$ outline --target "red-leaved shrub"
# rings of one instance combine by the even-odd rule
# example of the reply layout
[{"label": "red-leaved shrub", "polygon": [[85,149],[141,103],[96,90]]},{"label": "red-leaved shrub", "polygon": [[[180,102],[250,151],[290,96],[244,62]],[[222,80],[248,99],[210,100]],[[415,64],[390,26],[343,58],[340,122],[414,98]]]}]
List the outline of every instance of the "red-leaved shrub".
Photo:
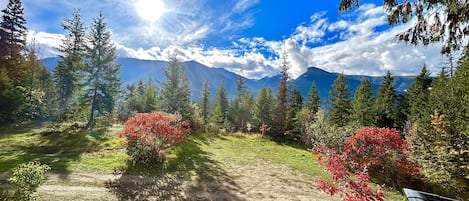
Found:
[{"label": "red-leaved shrub", "polygon": [[148,165],[155,161],[161,161],[172,146],[182,143],[182,140],[191,132],[190,123],[186,121],[182,121],[180,116],[173,115],[162,112],[157,112],[155,113],[138,113],[127,121],[124,126],[124,130],[118,136],[122,138],[126,137],[127,152],[133,162],[136,163],[136,162]]},{"label": "red-leaved shrub", "polygon": [[322,146],[318,146],[314,152],[318,154],[318,159],[321,165],[331,174],[333,182],[321,180],[317,181],[317,187],[322,190],[332,195],[339,194],[343,200],[384,200],[384,195],[379,186],[377,191],[372,190],[368,185],[370,176],[376,177],[386,181],[394,185],[398,185],[397,178],[401,175],[420,177],[419,166],[415,163],[408,160],[409,149],[398,131],[394,129],[365,127],[356,131],[356,134],[348,138],[344,143],[341,155],[336,151],[331,149],[327,149]]},{"label": "red-leaved shrub", "polygon": [[317,146],[314,153],[318,155],[319,164],[324,167],[330,174],[333,181],[329,182],[324,180],[317,180],[316,182],[317,188],[331,195],[339,195],[343,200],[352,201],[384,201],[384,194],[380,185],[377,190],[374,190],[368,186],[370,178],[366,169],[350,171],[346,166],[344,155],[338,154],[334,149],[328,149],[323,146]]},{"label": "red-leaved shrub", "polygon": [[346,162],[351,169],[358,170],[365,168],[367,168],[372,176],[379,177],[394,185],[399,185],[397,180],[399,174],[418,177],[420,176],[418,165],[408,159],[410,150],[404,140],[396,129],[384,128],[378,128],[366,127],[358,130],[355,135],[351,136],[345,141],[342,154],[345,156]]}]

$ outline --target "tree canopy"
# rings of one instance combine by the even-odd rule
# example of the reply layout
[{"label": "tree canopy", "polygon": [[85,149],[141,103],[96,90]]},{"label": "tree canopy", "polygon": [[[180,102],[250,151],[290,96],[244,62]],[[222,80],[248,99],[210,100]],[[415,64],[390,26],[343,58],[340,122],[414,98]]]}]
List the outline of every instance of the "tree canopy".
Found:
[{"label": "tree canopy", "polygon": [[[397,35],[397,38],[401,41],[409,42],[414,45],[421,44],[426,46],[432,43],[443,42],[445,43],[441,49],[441,53],[446,54],[459,49],[464,46],[465,39],[469,34],[469,26],[466,25],[469,21],[469,5],[467,1],[441,1],[419,0],[410,1],[410,0],[399,1],[393,0],[384,0],[384,8],[387,14],[388,24],[393,25],[411,22],[415,16],[416,22],[410,26],[407,30]],[[339,11],[344,11],[358,8],[360,0],[341,0],[339,7]]]}]

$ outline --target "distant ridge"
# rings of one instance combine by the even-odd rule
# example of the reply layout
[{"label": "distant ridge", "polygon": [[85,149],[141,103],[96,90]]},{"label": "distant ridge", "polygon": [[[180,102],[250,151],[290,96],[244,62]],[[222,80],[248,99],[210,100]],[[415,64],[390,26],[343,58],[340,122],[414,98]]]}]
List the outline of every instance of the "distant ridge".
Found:
[{"label": "distant ridge", "polygon": [[[229,97],[233,97],[235,93],[236,87],[237,74],[226,70],[222,68],[211,68],[199,63],[195,61],[180,62],[186,69],[186,74],[189,80],[192,100],[198,102],[200,98],[202,84],[205,79],[209,80],[209,85],[212,97],[214,96],[216,91],[224,80],[226,88]],[[141,79],[146,80],[150,78],[160,83],[166,79],[163,73],[164,68],[167,66],[167,62],[154,60],[143,60],[132,58],[118,58],[116,63],[122,65],[120,75],[124,84],[129,84],[137,81]],[[309,67],[306,72],[295,79],[290,81],[289,87],[298,89],[306,100],[311,85],[313,81],[316,83],[322,102],[326,103],[333,81],[337,78],[338,74],[329,72],[315,67]],[[280,79],[280,75],[270,77],[266,77],[259,79],[253,79],[245,78],[245,82],[248,89],[256,97],[258,92],[262,87],[271,88],[276,93],[278,89],[278,83]],[[358,75],[346,75],[347,79],[347,83],[352,95],[362,80],[367,78],[371,81],[373,90],[376,91],[384,77],[378,77]],[[415,77],[413,76],[394,76],[394,85],[398,92],[403,92],[409,88]],[[52,70],[57,64],[60,59],[59,57],[53,57],[40,60],[46,67]]]}]

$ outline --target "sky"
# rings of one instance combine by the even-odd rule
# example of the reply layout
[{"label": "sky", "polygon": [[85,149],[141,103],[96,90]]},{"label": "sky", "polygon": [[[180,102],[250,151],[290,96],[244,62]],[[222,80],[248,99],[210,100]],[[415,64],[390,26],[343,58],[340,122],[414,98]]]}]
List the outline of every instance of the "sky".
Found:
[{"label": "sky", "polygon": [[[426,46],[413,46],[397,41],[395,35],[407,29],[412,22],[391,27],[387,25],[386,16],[382,7],[382,1],[372,0],[361,0],[360,8],[342,13],[337,12],[340,0],[199,0],[70,0],[63,1],[51,0],[22,0],[28,30],[28,41],[34,40],[41,58],[57,56],[60,43],[66,33],[60,25],[64,18],[71,18],[74,9],[79,8],[84,24],[88,27],[100,11],[104,14],[108,27],[112,33],[112,39],[116,45],[119,57],[127,57],[151,60],[168,60],[170,53],[176,53],[181,61],[194,60],[210,67],[221,67],[249,78],[257,79],[278,74],[281,68],[281,61],[285,52],[290,65],[289,74],[293,79],[306,72],[308,67],[317,67],[330,72],[360,75],[383,76],[388,70],[394,75],[417,75],[425,64],[435,76],[445,64],[448,59],[440,55],[441,44]],[[0,8],[5,8],[8,0],[0,0]]]}]

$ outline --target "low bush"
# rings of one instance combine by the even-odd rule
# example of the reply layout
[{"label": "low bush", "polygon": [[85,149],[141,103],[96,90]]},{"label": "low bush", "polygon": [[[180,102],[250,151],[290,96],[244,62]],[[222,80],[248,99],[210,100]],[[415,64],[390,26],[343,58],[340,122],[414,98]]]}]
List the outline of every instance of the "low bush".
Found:
[{"label": "low bush", "polygon": [[333,182],[321,180],[317,182],[318,188],[333,195],[340,194],[344,200],[383,200],[384,198],[380,190],[374,191],[368,187],[370,175],[394,186],[398,186],[401,183],[397,179],[401,177],[407,180],[420,177],[419,166],[415,163],[409,160],[409,149],[398,131],[394,129],[384,128],[375,128],[368,127],[360,129],[352,136],[345,140],[341,154],[337,153],[335,149],[329,149],[322,146],[317,146],[316,151],[319,155],[319,160],[322,166],[331,174]]},{"label": "low bush", "polygon": [[145,165],[150,165],[154,162],[162,161],[171,148],[176,145],[182,143],[182,140],[191,132],[190,123],[186,121],[182,121],[180,116],[173,115],[162,112],[158,112],[154,113],[138,113],[127,121],[124,126],[124,130],[118,135],[122,138],[126,138],[127,152],[133,163],[139,163]]},{"label": "low bush", "polygon": [[46,173],[50,170],[50,166],[43,164],[38,163],[40,162],[30,162],[26,164],[22,164],[18,167],[13,170],[13,176],[7,180],[14,186],[15,190],[15,198],[19,200],[34,200],[36,199],[34,194],[41,183],[44,181]]}]

